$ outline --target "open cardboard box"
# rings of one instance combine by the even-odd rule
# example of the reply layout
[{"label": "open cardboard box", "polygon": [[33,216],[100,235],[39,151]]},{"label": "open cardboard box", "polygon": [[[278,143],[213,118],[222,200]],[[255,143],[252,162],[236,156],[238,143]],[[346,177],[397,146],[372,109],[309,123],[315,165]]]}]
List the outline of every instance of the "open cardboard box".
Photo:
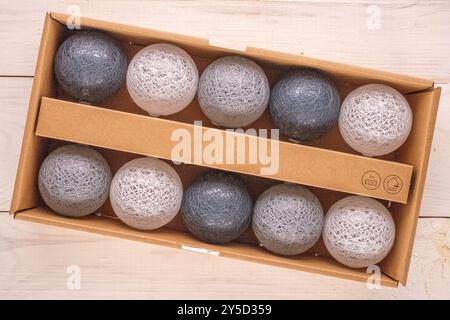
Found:
[{"label": "open cardboard box", "polygon": [[[336,126],[324,136],[306,146],[288,142],[284,137],[280,137],[279,150],[279,172],[271,176],[261,176],[261,164],[211,164],[198,161],[173,166],[180,176],[185,188],[200,174],[212,168],[236,172],[244,179],[254,199],[263,191],[281,180],[307,185],[318,197],[326,211],[336,201],[351,193],[374,197],[384,201],[393,215],[396,226],[396,240],[391,252],[380,264],[382,272],[381,284],[393,287],[406,282],[425,179],[441,88],[435,88],[432,81],[330,62],[289,54],[248,47],[243,51],[218,47],[204,39],[163,32],[85,18],[81,18],[81,28],[94,28],[108,32],[119,40],[129,59],[144,46],[159,42],[169,42],[179,46],[191,54],[200,72],[211,62],[219,57],[234,54],[246,56],[256,61],[266,71],[271,87],[282,73],[295,66],[315,67],[329,74],[337,84],[342,100],[353,89],[366,83],[385,83],[402,92],[410,103],[414,116],[412,132],[404,145],[396,151],[381,158],[369,158],[358,155],[343,140]],[[235,242],[224,245],[212,245],[196,240],[186,230],[179,216],[163,228],[149,232],[131,229],[116,218],[108,201],[95,214],[79,219],[68,218],[55,214],[42,203],[37,187],[37,176],[42,159],[54,148],[69,141],[96,146],[109,163],[114,174],[126,161],[144,155],[170,160],[172,147],[171,132],[181,127],[191,133],[198,129],[193,124],[194,120],[201,120],[204,127],[214,128],[213,124],[202,114],[196,98],[186,109],[172,116],[157,118],[150,117],[131,100],[124,85],[114,96],[97,106],[82,105],[72,101],[58,89],[53,72],[53,60],[58,46],[72,32],[66,28],[67,15],[51,13],[46,15],[34,80],[11,208],[11,212],[16,218],[181,248],[194,249],[213,254],[363,281],[371,275],[364,270],[347,268],[330,257],[321,240],[305,254],[293,257],[282,257],[269,252],[259,246],[251,228]],[[395,174],[402,182],[401,187],[393,192],[384,186],[384,179]],[[251,128],[275,128],[267,111]],[[218,128],[216,133],[238,138],[239,133],[230,133]],[[375,179],[376,188],[364,182],[368,179]],[[243,135],[248,141],[261,138]]]}]

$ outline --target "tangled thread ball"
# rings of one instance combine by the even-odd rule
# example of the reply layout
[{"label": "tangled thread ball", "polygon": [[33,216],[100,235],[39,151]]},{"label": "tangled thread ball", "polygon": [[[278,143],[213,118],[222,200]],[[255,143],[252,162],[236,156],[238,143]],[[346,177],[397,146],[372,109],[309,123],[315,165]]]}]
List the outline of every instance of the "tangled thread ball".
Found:
[{"label": "tangled thread ball", "polygon": [[260,243],[268,250],[281,255],[295,255],[303,253],[312,247],[319,239],[322,231],[324,216],[323,210],[321,204],[316,196],[304,187],[297,185],[284,183],[276,185],[268,189],[259,197],[255,205],[253,220],[253,230]]},{"label": "tangled thread ball", "polygon": [[72,97],[82,102],[93,103],[102,101],[111,96],[121,87],[125,80],[127,67],[127,59],[118,42],[110,36],[102,32],[93,30],[82,30],[75,33],[64,41],[58,49],[55,57],[54,68],[57,82],[62,89]]},{"label": "tangled thread ball", "polygon": [[155,158],[145,157],[132,160],[124,165],[118,170],[113,179],[111,184],[110,197],[111,204],[114,211],[118,218],[131,227],[142,230],[152,230],[163,226],[171,221],[176,215],[180,208],[182,199],[183,187],[180,178],[174,169],[169,165],[161,160]]},{"label": "tangled thread ball", "polygon": [[254,122],[262,115],[266,108],[268,103],[270,91],[268,80],[263,70],[254,62],[246,58],[235,56],[229,56],[218,59],[213,62],[205,69],[200,78],[198,94],[199,105],[207,117],[216,125],[228,128],[237,128],[244,127]]},{"label": "tangled thread ball", "polygon": [[186,191],[184,195],[182,207],[182,217],[186,226],[191,233],[198,238],[204,241],[212,243],[223,243],[231,241],[240,236],[247,228],[251,220],[253,206],[251,198],[244,183],[237,177],[228,173],[217,171],[212,171],[195,180]]},{"label": "tangled thread ball", "polygon": [[43,200],[52,210],[62,215],[72,217],[80,217],[85,216],[97,210],[107,199],[112,176],[110,168],[103,156],[95,150],[89,147],[80,145],[70,144],[58,148],[49,154],[45,159],[40,168],[38,179],[38,187]]},{"label": "tangled thread ball", "polygon": [[198,70],[191,56],[182,49],[174,45],[163,43],[159,43],[145,47],[134,56],[129,66],[126,79],[128,91],[131,97],[136,104],[152,116],[168,115],[176,113],[185,108],[193,99],[196,93],[198,84]]},{"label": "tangled thread ball", "polygon": [[404,143],[410,133],[412,124],[412,111],[407,101],[401,93],[394,89],[388,86],[379,84],[369,84],[358,88],[350,93],[343,102],[339,119],[339,128],[342,136],[347,143],[355,150],[367,156],[379,156],[387,154],[394,151]]},{"label": "tangled thread ball", "polygon": [[323,234],[324,242],[330,254],[341,263],[352,268],[360,268],[375,264],[381,261],[389,252],[394,242],[395,234],[395,227],[393,219],[388,210],[378,201],[374,199],[360,196],[349,196],[335,203],[329,210],[326,217]]},{"label": "tangled thread ball", "polygon": [[280,129],[280,132],[295,142],[312,140],[318,138],[328,131],[336,122],[339,116],[340,104],[340,98],[339,93],[334,83],[324,74],[318,70],[310,69],[301,69],[288,72],[283,78],[279,80],[272,90],[269,105],[270,113],[276,127]]}]

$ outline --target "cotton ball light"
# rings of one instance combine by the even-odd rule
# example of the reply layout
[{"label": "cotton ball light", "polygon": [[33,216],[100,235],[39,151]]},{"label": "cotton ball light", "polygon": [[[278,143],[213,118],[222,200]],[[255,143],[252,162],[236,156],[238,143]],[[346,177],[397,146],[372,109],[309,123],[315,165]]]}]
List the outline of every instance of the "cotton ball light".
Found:
[{"label": "cotton ball light", "polygon": [[127,225],[136,229],[145,230],[153,230],[163,226],[170,222],[177,214],[181,205],[183,191],[183,187],[180,178],[174,169],[169,165],[163,161],[155,158],[147,157],[135,159],[125,164],[117,171],[112,180],[110,194],[110,199],[113,210],[119,219]]},{"label": "cotton ball light", "polygon": [[380,84],[368,84],[360,87],[350,93],[343,102],[339,119],[339,128],[342,136],[347,143],[355,150],[367,156],[379,156],[387,154],[394,151],[404,143],[410,133],[412,125],[412,111],[407,101],[401,93],[394,89],[388,86]]},{"label": "cotton ball light", "polygon": [[230,128],[238,128],[247,126],[257,120],[263,113],[267,107],[270,91],[268,80],[263,70],[254,62],[244,57],[232,56],[227,56],[214,61],[205,69],[200,78],[198,94],[199,105],[205,114],[215,125]]},{"label": "cotton ball light", "polygon": [[184,109],[193,99],[196,93],[198,84],[198,71],[194,61],[189,54],[182,49],[174,45],[165,43],[159,43],[150,45],[142,49],[134,56],[129,66],[126,79],[128,91],[131,97],[136,104],[152,116],[169,115],[176,113]]},{"label": "cotton ball light", "polygon": [[280,132],[291,140],[295,142],[312,140],[318,138],[327,132],[338,121],[340,106],[340,98],[338,90],[332,80],[322,72],[312,69],[297,69],[289,72],[278,81],[272,90],[269,103],[269,110],[276,127],[280,129]]},{"label": "cotton ball light", "polygon": [[116,40],[105,33],[94,30],[82,30],[76,32],[65,40],[58,49],[55,58],[54,67],[56,79],[59,85],[67,94],[83,103],[91,103],[100,102],[110,97],[121,87],[125,80],[127,67],[127,59],[122,49]]},{"label": "cotton ball light", "polygon": [[349,196],[335,203],[329,210],[326,216],[323,234],[324,243],[330,254],[339,262],[349,267],[356,268],[364,268],[377,263],[386,257],[393,245],[395,236],[395,227],[393,219],[386,207],[381,203],[375,199],[359,196]]},{"label": "cotton ball light", "polygon": [[225,243],[233,240],[240,236],[247,228],[251,220],[253,206],[251,198],[244,183],[236,176],[228,173],[217,171],[211,171],[196,179],[187,189],[184,195],[182,207],[182,218],[188,230],[196,237],[206,242],[213,243]]},{"label": "cotton ball light", "polygon": [[109,165],[100,153],[90,147],[81,145],[69,144],[58,148],[51,152],[44,160],[40,168],[38,178],[38,187],[43,201],[55,212],[68,217],[80,217],[85,216],[95,211],[102,206],[107,199],[112,175]]},{"label": "cotton ball light", "polygon": [[258,199],[255,205],[252,225],[255,234],[260,243],[268,250],[281,255],[295,255],[303,253],[312,247],[319,239],[322,231],[324,216],[323,210],[321,204],[316,196],[307,189],[299,185],[283,183],[274,186],[266,190]]}]

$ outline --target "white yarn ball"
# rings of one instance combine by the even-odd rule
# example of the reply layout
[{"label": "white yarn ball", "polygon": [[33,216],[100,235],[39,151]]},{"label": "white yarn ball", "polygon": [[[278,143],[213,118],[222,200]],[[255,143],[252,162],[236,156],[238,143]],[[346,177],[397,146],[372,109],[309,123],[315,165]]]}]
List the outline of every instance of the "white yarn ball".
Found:
[{"label": "white yarn ball", "polygon": [[274,186],[266,190],[258,199],[255,205],[253,219],[252,223],[254,232],[260,243],[267,249],[275,253],[282,255],[296,255],[304,252],[311,248],[319,239],[322,231],[324,216],[323,210],[321,204],[316,196],[307,189],[299,185],[283,183]]},{"label": "white yarn ball", "polygon": [[395,225],[392,216],[385,206],[375,199],[359,196],[349,196],[335,203],[329,210],[326,216],[323,234],[324,242],[329,252],[336,260],[345,265],[354,268],[360,268],[375,264],[379,262],[386,257],[393,245],[395,237]]},{"label": "white yarn ball", "polygon": [[170,222],[176,215],[180,208],[182,199],[183,187],[180,179],[177,173],[171,166],[159,159],[147,157],[132,160],[121,167],[117,172],[112,180],[110,194],[110,200],[114,211],[118,218],[131,227],[142,230],[152,230],[160,227]]},{"label": "white yarn ball", "polygon": [[360,87],[350,93],[343,102],[339,118],[339,129],[344,139],[352,148],[366,156],[379,156],[387,154],[399,148],[406,140],[411,130],[412,122],[412,111],[407,101],[403,95],[396,90],[388,86],[380,84],[368,84]]},{"label": "white yarn ball", "polygon": [[268,104],[270,93],[270,89],[268,80],[262,68],[258,66],[255,62],[243,57],[233,56],[229,56],[218,59],[213,62],[205,69],[200,78],[198,94],[198,98],[200,106],[207,117],[216,125],[228,128],[238,128],[247,126],[257,120],[264,112]]},{"label": "white yarn ball", "polygon": [[128,68],[126,80],[128,91],[134,102],[141,108],[153,116],[166,115],[177,113],[186,107],[193,99],[197,91],[198,79],[198,70],[191,56],[182,49],[174,45],[163,43],[159,43],[145,47],[136,54],[131,61]]},{"label": "white yarn ball", "polygon": [[38,179],[38,187],[43,200],[52,210],[62,215],[72,217],[80,217],[85,216],[95,211],[101,207],[107,199],[111,181],[112,174],[109,165],[102,155],[94,149],[87,146],[74,144],[67,144],[56,149],[47,156],[40,167]]}]

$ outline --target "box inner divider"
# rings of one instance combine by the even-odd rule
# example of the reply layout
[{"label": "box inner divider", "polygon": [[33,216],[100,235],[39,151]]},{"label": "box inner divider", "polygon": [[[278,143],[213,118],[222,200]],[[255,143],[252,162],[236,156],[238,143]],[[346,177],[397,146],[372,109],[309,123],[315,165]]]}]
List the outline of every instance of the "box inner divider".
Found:
[{"label": "box inner divider", "polygon": [[[100,147],[170,160],[174,160],[206,167],[241,173],[348,193],[363,195],[401,203],[407,202],[413,167],[405,164],[360,156],[324,149],[281,141],[278,142],[279,156],[274,159],[279,164],[273,164],[273,174],[265,175],[268,166],[258,159],[257,163],[250,162],[251,147],[264,145],[275,153],[274,140],[217,129],[201,127],[186,123],[112,110],[44,97],[41,101],[41,105],[36,132],[38,136],[85,144]],[[222,141],[222,150],[218,150],[223,161],[212,163],[203,156],[204,143],[201,138],[209,131]],[[188,158],[179,158],[173,151],[181,142],[173,137],[174,132],[182,132],[191,138],[186,140],[186,149],[192,151]],[[226,162],[227,141],[234,141],[231,150],[235,156],[239,151],[239,138],[245,149],[245,163]],[[384,187],[382,181],[390,176],[398,176],[404,184],[398,193],[391,193]],[[376,189],[368,189],[365,180],[371,173],[378,175],[379,185]],[[200,156],[195,155],[196,149],[199,150]],[[198,143],[203,143],[199,148]]]}]

